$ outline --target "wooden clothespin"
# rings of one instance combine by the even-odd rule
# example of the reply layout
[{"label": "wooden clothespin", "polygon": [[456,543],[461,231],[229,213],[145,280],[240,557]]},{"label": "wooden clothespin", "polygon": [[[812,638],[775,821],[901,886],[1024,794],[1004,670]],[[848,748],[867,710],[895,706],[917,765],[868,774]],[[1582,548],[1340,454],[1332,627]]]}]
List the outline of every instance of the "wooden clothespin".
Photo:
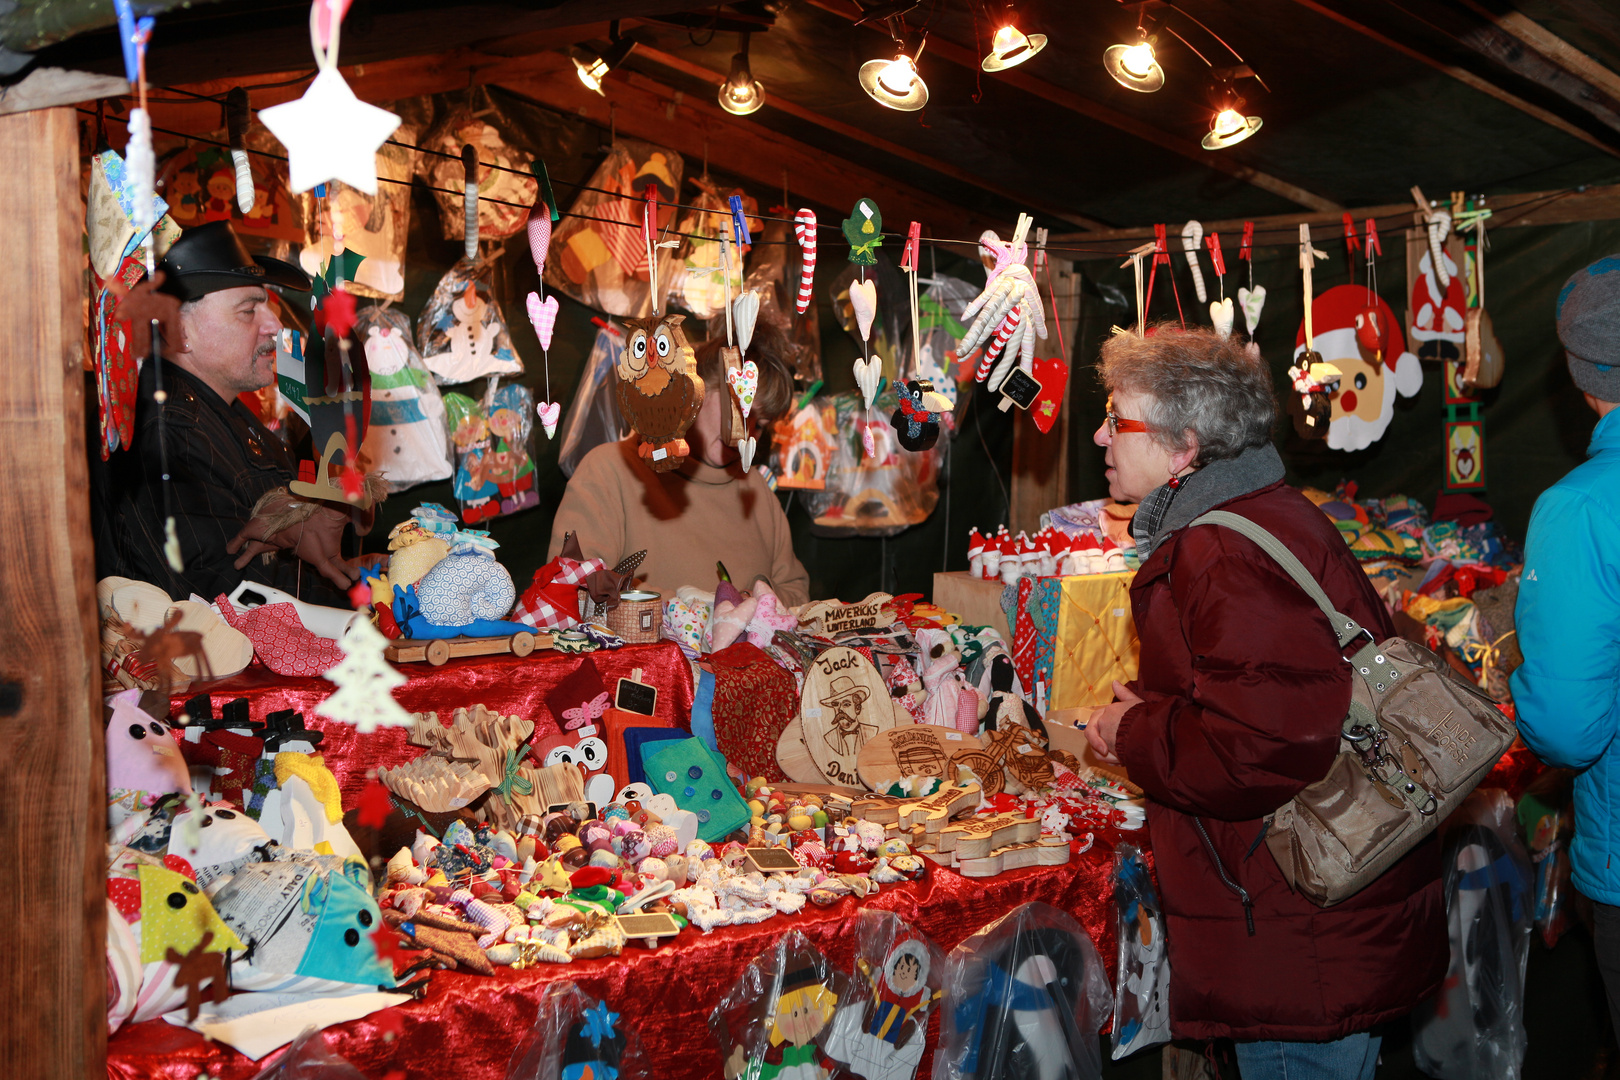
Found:
[{"label": "wooden clothespin", "polygon": [[728,198],[732,217],[734,240],[738,247],[752,244],[752,238],[748,227],[741,196],[733,194]]},{"label": "wooden clothespin", "polygon": [[1314,352],[1312,310],[1313,306],[1313,271],[1316,261],[1327,259],[1326,253],[1313,247],[1311,240],[1310,225],[1303,223],[1299,226],[1300,249],[1299,264],[1303,274],[1304,292],[1304,318],[1306,350]]},{"label": "wooden clothespin", "polygon": [[1037,274],[1046,268],[1047,262],[1046,246],[1048,239],[1049,230],[1045,228],[1036,228],[1036,252],[1034,269]]},{"label": "wooden clothespin", "polygon": [[1156,242],[1147,242],[1130,251],[1128,260],[1121,264],[1122,268],[1128,266],[1132,267],[1134,272],[1137,313],[1137,318],[1135,332],[1140,336],[1145,336],[1145,315],[1146,301],[1143,278],[1143,258],[1155,250]]},{"label": "wooden clothespin", "polygon": [[907,238],[903,252],[900,267],[904,271],[916,272],[919,268],[918,263],[920,252],[920,237],[921,223],[913,220],[909,225]]},{"label": "wooden clothespin", "polygon": [[1020,212],[1011,242],[1014,245],[1026,243],[1029,231],[1033,224],[1033,216]]}]

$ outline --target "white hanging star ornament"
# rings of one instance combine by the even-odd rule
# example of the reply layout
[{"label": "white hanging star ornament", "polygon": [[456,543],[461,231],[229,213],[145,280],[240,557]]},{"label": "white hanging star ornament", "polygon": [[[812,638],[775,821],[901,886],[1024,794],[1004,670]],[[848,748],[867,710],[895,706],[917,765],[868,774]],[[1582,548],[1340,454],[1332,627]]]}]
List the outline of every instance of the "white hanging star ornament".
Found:
[{"label": "white hanging star ornament", "polygon": [[398,115],[358,100],[335,66],[321,69],[303,96],[298,100],[260,110],[259,117],[267,129],[287,148],[289,164],[289,186],[296,194],[331,180],[338,180],[373,196],[377,190],[375,153],[402,123]]}]

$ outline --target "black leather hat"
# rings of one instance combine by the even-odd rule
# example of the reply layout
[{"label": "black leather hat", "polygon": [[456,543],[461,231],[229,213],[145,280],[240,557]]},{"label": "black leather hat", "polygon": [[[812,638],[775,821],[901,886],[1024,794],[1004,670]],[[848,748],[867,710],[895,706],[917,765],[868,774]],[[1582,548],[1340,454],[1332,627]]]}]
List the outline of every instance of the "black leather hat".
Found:
[{"label": "black leather hat", "polygon": [[187,301],[221,290],[252,285],[274,286],[307,293],[312,287],[311,279],[302,269],[281,260],[250,255],[228,221],[214,221],[189,229],[172,245],[158,266],[166,275],[160,291]]}]

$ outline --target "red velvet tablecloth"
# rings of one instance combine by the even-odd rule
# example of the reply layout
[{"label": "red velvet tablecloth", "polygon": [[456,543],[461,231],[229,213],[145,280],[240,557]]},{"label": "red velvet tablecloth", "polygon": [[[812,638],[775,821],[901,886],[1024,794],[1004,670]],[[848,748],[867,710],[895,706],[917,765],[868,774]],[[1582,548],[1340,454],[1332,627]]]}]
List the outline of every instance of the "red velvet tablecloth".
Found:
[{"label": "red velvet tablecloth", "polygon": [[[846,973],[853,966],[855,917],[863,904],[897,912],[949,950],[986,924],[1025,902],[1040,901],[1073,913],[1088,932],[1111,973],[1116,947],[1109,882],[1113,849],[1101,841],[1063,867],[1013,871],[989,880],[966,879],[930,864],[924,881],[889,887],[862,902],[850,897],[829,908],[808,907],[798,914],[704,934],[692,927],[654,953],[632,947],[620,957],[518,971],[498,969],[495,978],[435,971],[424,999],[326,1030],[329,1045],[373,1080],[504,1080],[512,1051],[534,1022],[542,987],[553,979],[571,978],[637,1028],[661,1079],[718,1077],[721,1059],[708,1034],[707,1015],[748,963],[789,929],[800,929]],[[407,711],[447,711],[476,703],[535,720],[539,739],[556,730],[544,694],[577,667],[581,659],[544,651],[523,659],[505,656],[453,660],[442,666],[398,665],[409,680],[394,695]],[[399,728],[364,734],[314,715],[314,706],[333,690],[325,680],[282,678],[256,665],[236,678],[194,688],[174,701],[176,709],[197,692],[209,692],[216,712],[231,698],[245,697],[255,721],[280,708],[303,711],[308,726],[326,732],[320,750],[339,780],[347,807],[353,804],[372,766],[398,764],[419,754]],[[196,1080],[199,1074],[230,1080],[252,1077],[263,1065],[185,1029],[159,1020],[126,1026],[108,1041],[109,1077]],[[658,715],[689,727],[693,690],[690,667],[674,644],[663,643],[592,654],[607,684],[641,667],[644,681],[659,687]],[[917,1075],[930,1075],[931,1048]],[[937,1040],[937,1019],[928,1037]]]},{"label": "red velvet tablecloth", "polygon": [[[749,962],[789,929],[801,929],[841,970],[851,971],[855,946],[854,924],[861,902],[848,897],[831,908],[808,907],[797,915],[776,917],[759,924],[721,928],[706,936],[692,927],[654,953],[632,947],[620,957],[517,971],[499,969],[493,978],[447,972],[433,973],[426,998],[326,1030],[329,1045],[373,1080],[401,1075],[408,1080],[504,1080],[512,1051],[534,1021],[543,984],[566,977],[622,1015],[638,1031],[661,1080],[695,1080],[720,1076],[721,1059],[706,1026],[708,1014]],[[888,888],[863,903],[901,914],[948,951],[984,925],[1025,902],[1041,901],[1073,913],[1090,934],[1110,972],[1114,966],[1115,944],[1109,874],[1113,852],[1100,843],[1062,867],[1013,871],[988,880],[966,879],[931,865],[923,881]],[[262,1065],[188,1030],[157,1020],[126,1027],[108,1041],[109,1077],[193,1080],[201,1073],[224,1080],[250,1078]],[[932,1048],[919,1066],[918,1076],[931,1075]],[[938,1037],[937,1020],[931,1024],[930,1047]],[[382,1037],[390,1030],[400,1032],[392,1041]]]},{"label": "red velvet tablecloth", "polygon": [[[395,700],[408,712],[437,711],[446,722],[455,708],[483,704],[490,709],[535,721],[535,741],[556,734],[559,728],[546,704],[546,693],[581,666],[585,658],[541,649],[525,658],[506,655],[453,659],[436,668],[425,663],[397,664],[408,681],[394,691]],[[209,693],[216,716],[228,700],[247,698],[251,720],[262,721],[271,712],[290,708],[304,714],[306,727],[325,732],[318,749],[340,783],[345,809],[352,807],[366,781],[366,770],[381,766],[390,768],[417,757],[423,750],[407,744],[408,729],[393,727],[362,735],[354,727],[315,716],[315,707],[336,689],[326,679],[281,677],[256,662],[238,676],[216,682],[198,684],[172,700],[175,715],[196,694]],[[609,690],[640,668],[642,681],[659,689],[655,715],[682,727],[689,727],[694,688],[690,664],[674,643],[662,642],[589,653]]]}]

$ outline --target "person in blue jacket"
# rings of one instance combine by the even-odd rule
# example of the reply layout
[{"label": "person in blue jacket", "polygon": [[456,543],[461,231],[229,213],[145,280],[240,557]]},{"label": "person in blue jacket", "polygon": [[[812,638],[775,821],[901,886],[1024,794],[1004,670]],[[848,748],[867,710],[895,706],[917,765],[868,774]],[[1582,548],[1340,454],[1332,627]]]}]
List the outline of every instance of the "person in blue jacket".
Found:
[{"label": "person in blue jacket", "polygon": [[1547,764],[1580,770],[1575,781],[1575,832],[1571,848],[1574,886],[1594,902],[1596,950],[1616,1031],[1620,1031],[1620,761],[1620,535],[1620,287],[1620,255],[1610,255],[1577,272],[1565,284],[1557,301],[1557,329],[1573,380],[1599,418],[1589,444],[1588,459],[1536,499],[1529,527],[1515,619],[1524,662],[1510,677],[1520,732],[1531,749]]}]

